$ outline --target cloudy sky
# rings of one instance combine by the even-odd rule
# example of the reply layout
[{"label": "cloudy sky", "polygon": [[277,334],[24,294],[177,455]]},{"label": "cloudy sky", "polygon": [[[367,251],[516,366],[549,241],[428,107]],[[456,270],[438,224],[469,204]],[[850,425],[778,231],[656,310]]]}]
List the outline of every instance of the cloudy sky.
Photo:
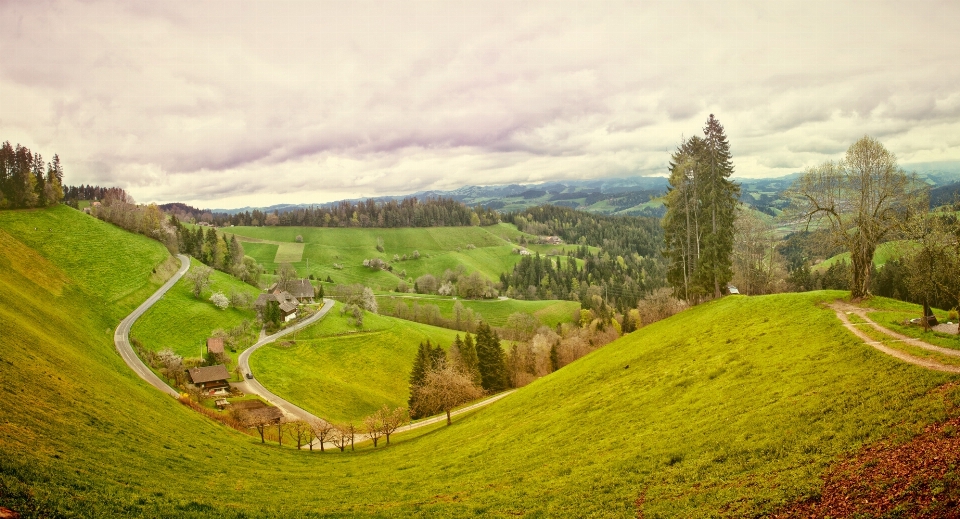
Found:
[{"label": "cloudy sky", "polygon": [[141,202],[185,201],[204,208],[310,202],[502,183],[665,174],[669,154],[683,138],[698,133],[711,112],[726,126],[738,177],[777,177],[838,156],[864,133],[879,138],[906,165],[955,167],[960,159],[960,1],[649,2],[318,2],[0,1],[0,138],[63,160],[68,184],[120,185]]}]

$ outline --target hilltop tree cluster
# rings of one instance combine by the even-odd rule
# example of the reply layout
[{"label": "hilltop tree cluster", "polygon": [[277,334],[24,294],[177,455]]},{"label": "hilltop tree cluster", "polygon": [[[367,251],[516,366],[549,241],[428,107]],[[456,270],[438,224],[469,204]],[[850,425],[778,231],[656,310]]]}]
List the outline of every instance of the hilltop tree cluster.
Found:
[{"label": "hilltop tree cluster", "polygon": [[64,197],[62,184],[63,170],[59,157],[55,154],[51,162],[44,162],[42,155],[20,145],[13,146],[6,140],[0,147],[0,209],[9,208],[26,208],[43,207],[59,203]]},{"label": "hilltop tree cluster", "polygon": [[176,251],[192,256],[203,263],[213,268],[230,274],[250,284],[256,286],[264,269],[253,258],[246,256],[242,245],[237,239],[235,235],[218,234],[215,228],[204,226],[198,226],[192,230],[182,224],[174,214],[169,217],[169,223],[173,243]]},{"label": "hilltop tree cluster", "polygon": [[449,352],[445,352],[439,345],[433,346],[429,340],[420,344],[411,373],[409,406],[412,419],[427,416],[443,411],[447,412],[449,425],[449,411],[458,405],[480,397],[485,393],[491,394],[507,389],[509,385],[506,368],[506,358],[500,344],[500,337],[485,323],[481,322],[474,337],[468,333],[463,340],[457,336]]},{"label": "hilltop tree cluster", "polygon": [[[501,274],[500,282],[506,296],[517,299],[535,300],[540,299],[561,299],[578,301],[587,308],[594,309],[592,294],[599,292],[607,304],[615,307],[621,312],[633,307],[647,294],[662,286],[662,280],[655,278],[660,266],[657,259],[644,257],[636,253],[629,256],[612,256],[606,251],[591,253],[584,245],[574,251],[565,260],[559,256],[553,258],[543,257],[538,253],[523,257],[510,274]],[[582,259],[583,267],[579,266],[576,259]],[[648,275],[652,271],[654,276]]]},{"label": "hilltop tree cluster", "polygon": [[669,182],[670,187],[664,202],[667,210],[662,223],[664,229],[665,249],[664,253],[668,260],[667,279],[683,299],[697,301],[711,296],[719,299],[732,277],[731,258],[734,240],[734,225],[740,189],[729,177],[733,172],[732,158],[723,127],[711,114],[703,130],[704,137],[694,136],[683,141],[671,157]]}]

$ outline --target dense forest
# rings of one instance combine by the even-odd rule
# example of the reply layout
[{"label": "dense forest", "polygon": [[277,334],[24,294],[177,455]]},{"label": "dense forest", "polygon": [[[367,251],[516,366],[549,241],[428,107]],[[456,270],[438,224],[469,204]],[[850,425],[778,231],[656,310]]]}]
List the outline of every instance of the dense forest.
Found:
[{"label": "dense forest", "polygon": [[384,202],[370,199],[357,203],[342,201],[332,205],[268,212],[257,210],[243,212],[232,215],[199,210],[182,204],[170,204],[163,206],[164,210],[175,214],[183,221],[203,221],[218,226],[236,225],[241,226],[301,226],[324,227],[369,227],[386,228],[490,225],[499,222],[499,214],[491,209],[482,207],[471,208],[458,201],[446,198],[428,198],[422,201],[414,196],[400,201],[392,200]]},{"label": "dense forest", "polygon": [[63,171],[59,156],[55,154],[50,162],[45,162],[41,154],[32,152],[29,148],[19,145],[13,146],[6,140],[0,147],[0,208],[24,208],[43,207],[60,202],[64,196],[62,187]]},{"label": "dense forest", "polygon": [[[581,268],[572,258],[565,261],[535,255],[524,257],[511,272],[502,274],[500,280],[506,296],[523,299],[577,299],[587,308],[595,310],[597,296],[607,304],[622,310],[634,307],[642,296],[666,284],[664,262],[659,250],[663,241],[663,232],[658,219],[649,217],[607,216],[593,214],[562,207],[547,205],[504,215],[502,220],[515,224],[520,230],[529,234],[558,236],[566,242],[581,245],[570,255],[584,261]],[[595,254],[587,246],[601,248]]]}]

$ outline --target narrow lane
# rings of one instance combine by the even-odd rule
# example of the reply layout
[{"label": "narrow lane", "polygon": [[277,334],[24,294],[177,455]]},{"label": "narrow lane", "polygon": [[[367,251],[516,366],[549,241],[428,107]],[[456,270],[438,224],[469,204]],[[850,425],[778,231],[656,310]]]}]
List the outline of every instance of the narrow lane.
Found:
[{"label": "narrow lane", "polygon": [[189,257],[179,253],[177,257],[181,264],[177,272],[158,290],[145,301],[133,312],[121,321],[115,332],[114,339],[116,349],[126,363],[134,372],[151,385],[175,398],[179,397],[179,393],[158,377],[135,353],[129,341],[129,334],[133,324],[140,317],[168,291],[187,271],[190,265]]}]

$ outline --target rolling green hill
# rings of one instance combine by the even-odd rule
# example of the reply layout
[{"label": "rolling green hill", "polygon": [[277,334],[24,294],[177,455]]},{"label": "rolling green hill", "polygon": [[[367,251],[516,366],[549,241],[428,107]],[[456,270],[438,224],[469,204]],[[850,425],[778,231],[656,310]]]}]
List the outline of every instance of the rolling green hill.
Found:
[{"label": "rolling green hill", "polygon": [[452,343],[457,332],[374,314],[366,314],[362,331],[347,323],[348,318],[339,314],[339,303],[323,320],[298,335],[294,345],[285,345],[289,338],[271,344],[257,351],[251,358],[251,367],[260,381],[278,395],[323,418],[336,421],[353,420],[357,423],[385,404],[394,407],[405,407],[409,394],[409,376],[419,343],[427,340],[446,348]]},{"label": "rolling green hill", "polygon": [[[510,271],[521,258],[512,251],[518,246],[506,240],[518,240],[522,233],[506,223],[488,227],[370,228],[260,227],[233,227],[221,229],[224,233],[236,235],[242,241],[246,254],[254,258],[272,273],[283,260],[292,263],[303,277],[312,274],[320,279],[330,277],[337,283],[361,283],[379,290],[394,290],[401,279],[399,275],[403,270],[406,278],[415,278],[428,273],[439,276],[447,269],[456,270],[461,264],[468,273],[476,271],[495,282],[501,273]],[[363,259],[380,258],[393,266],[393,273],[364,267]],[[383,240],[384,253],[377,250],[378,238]],[[407,256],[406,260],[394,261],[394,255]],[[303,244],[294,242],[297,235],[303,238]],[[420,254],[420,259],[411,259],[415,251]],[[293,246],[302,247],[299,257]],[[536,239],[532,236],[525,235],[527,239]]]},{"label": "rolling green hill", "polygon": [[[873,260],[874,266],[881,267],[888,261],[900,258],[908,248],[915,247],[914,243],[904,240],[897,240],[880,244],[876,249]],[[850,263],[850,252],[843,252],[814,265],[810,270],[825,271],[834,264],[842,261]]]},{"label": "rolling green hill", "polygon": [[[199,300],[193,296],[191,282],[184,277],[157,303],[146,312],[135,324],[131,332],[131,337],[138,339],[146,349],[157,351],[167,348],[186,358],[201,356],[201,349],[214,330],[220,328],[227,330],[236,326],[245,319],[252,321],[256,319],[256,312],[251,308],[236,308],[232,306],[224,310],[217,309],[208,299],[214,291],[220,291],[229,296],[234,291],[247,293],[253,302],[260,292],[257,288],[250,286],[222,272],[214,271],[211,275],[211,283]],[[191,259],[191,268],[196,268],[202,265],[196,259]]]},{"label": "rolling green hill", "polygon": [[397,304],[411,305],[415,302],[420,305],[436,305],[440,310],[442,318],[452,319],[454,315],[454,306],[458,300],[465,308],[471,309],[488,323],[496,327],[505,326],[510,315],[517,312],[530,314],[539,319],[546,326],[555,327],[558,323],[574,321],[574,312],[579,312],[580,304],[574,301],[548,300],[519,300],[511,299],[475,300],[455,299],[451,297],[435,296],[423,296],[382,294],[378,296],[379,312],[383,315],[393,315]]},{"label": "rolling green hill", "polygon": [[[388,448],[322,455],[271,446],[203,418],[137,379],[114,352],[111,333],[122,315],[159,284],[151,271],[168,257],[162,247],[67,209],[0,212],[0,454],[0,504],[29,516],[121,517],[142,516],[212,517],[317,516],[443,517],[472,515],[490,517],[636,517],[638,503],[646,517],[758,516],[771,513],[790,501],[818,496],[822,472],[830,463],[871,442],[887,437],[904,438],[945,415],[960,399],[955,388],[931,391],[955,377],[903,364],[854,339],[820,303],[844,295],[837,292],[727,298],[695,308],[635,332],[469,416],[425,433],[399,438]],[[81,238],[56,246],[43,243],[31,230],[40,223]],[[107,264],[95,273],[77,265]],[[123,289],[104,290],[122,278]]]}]

